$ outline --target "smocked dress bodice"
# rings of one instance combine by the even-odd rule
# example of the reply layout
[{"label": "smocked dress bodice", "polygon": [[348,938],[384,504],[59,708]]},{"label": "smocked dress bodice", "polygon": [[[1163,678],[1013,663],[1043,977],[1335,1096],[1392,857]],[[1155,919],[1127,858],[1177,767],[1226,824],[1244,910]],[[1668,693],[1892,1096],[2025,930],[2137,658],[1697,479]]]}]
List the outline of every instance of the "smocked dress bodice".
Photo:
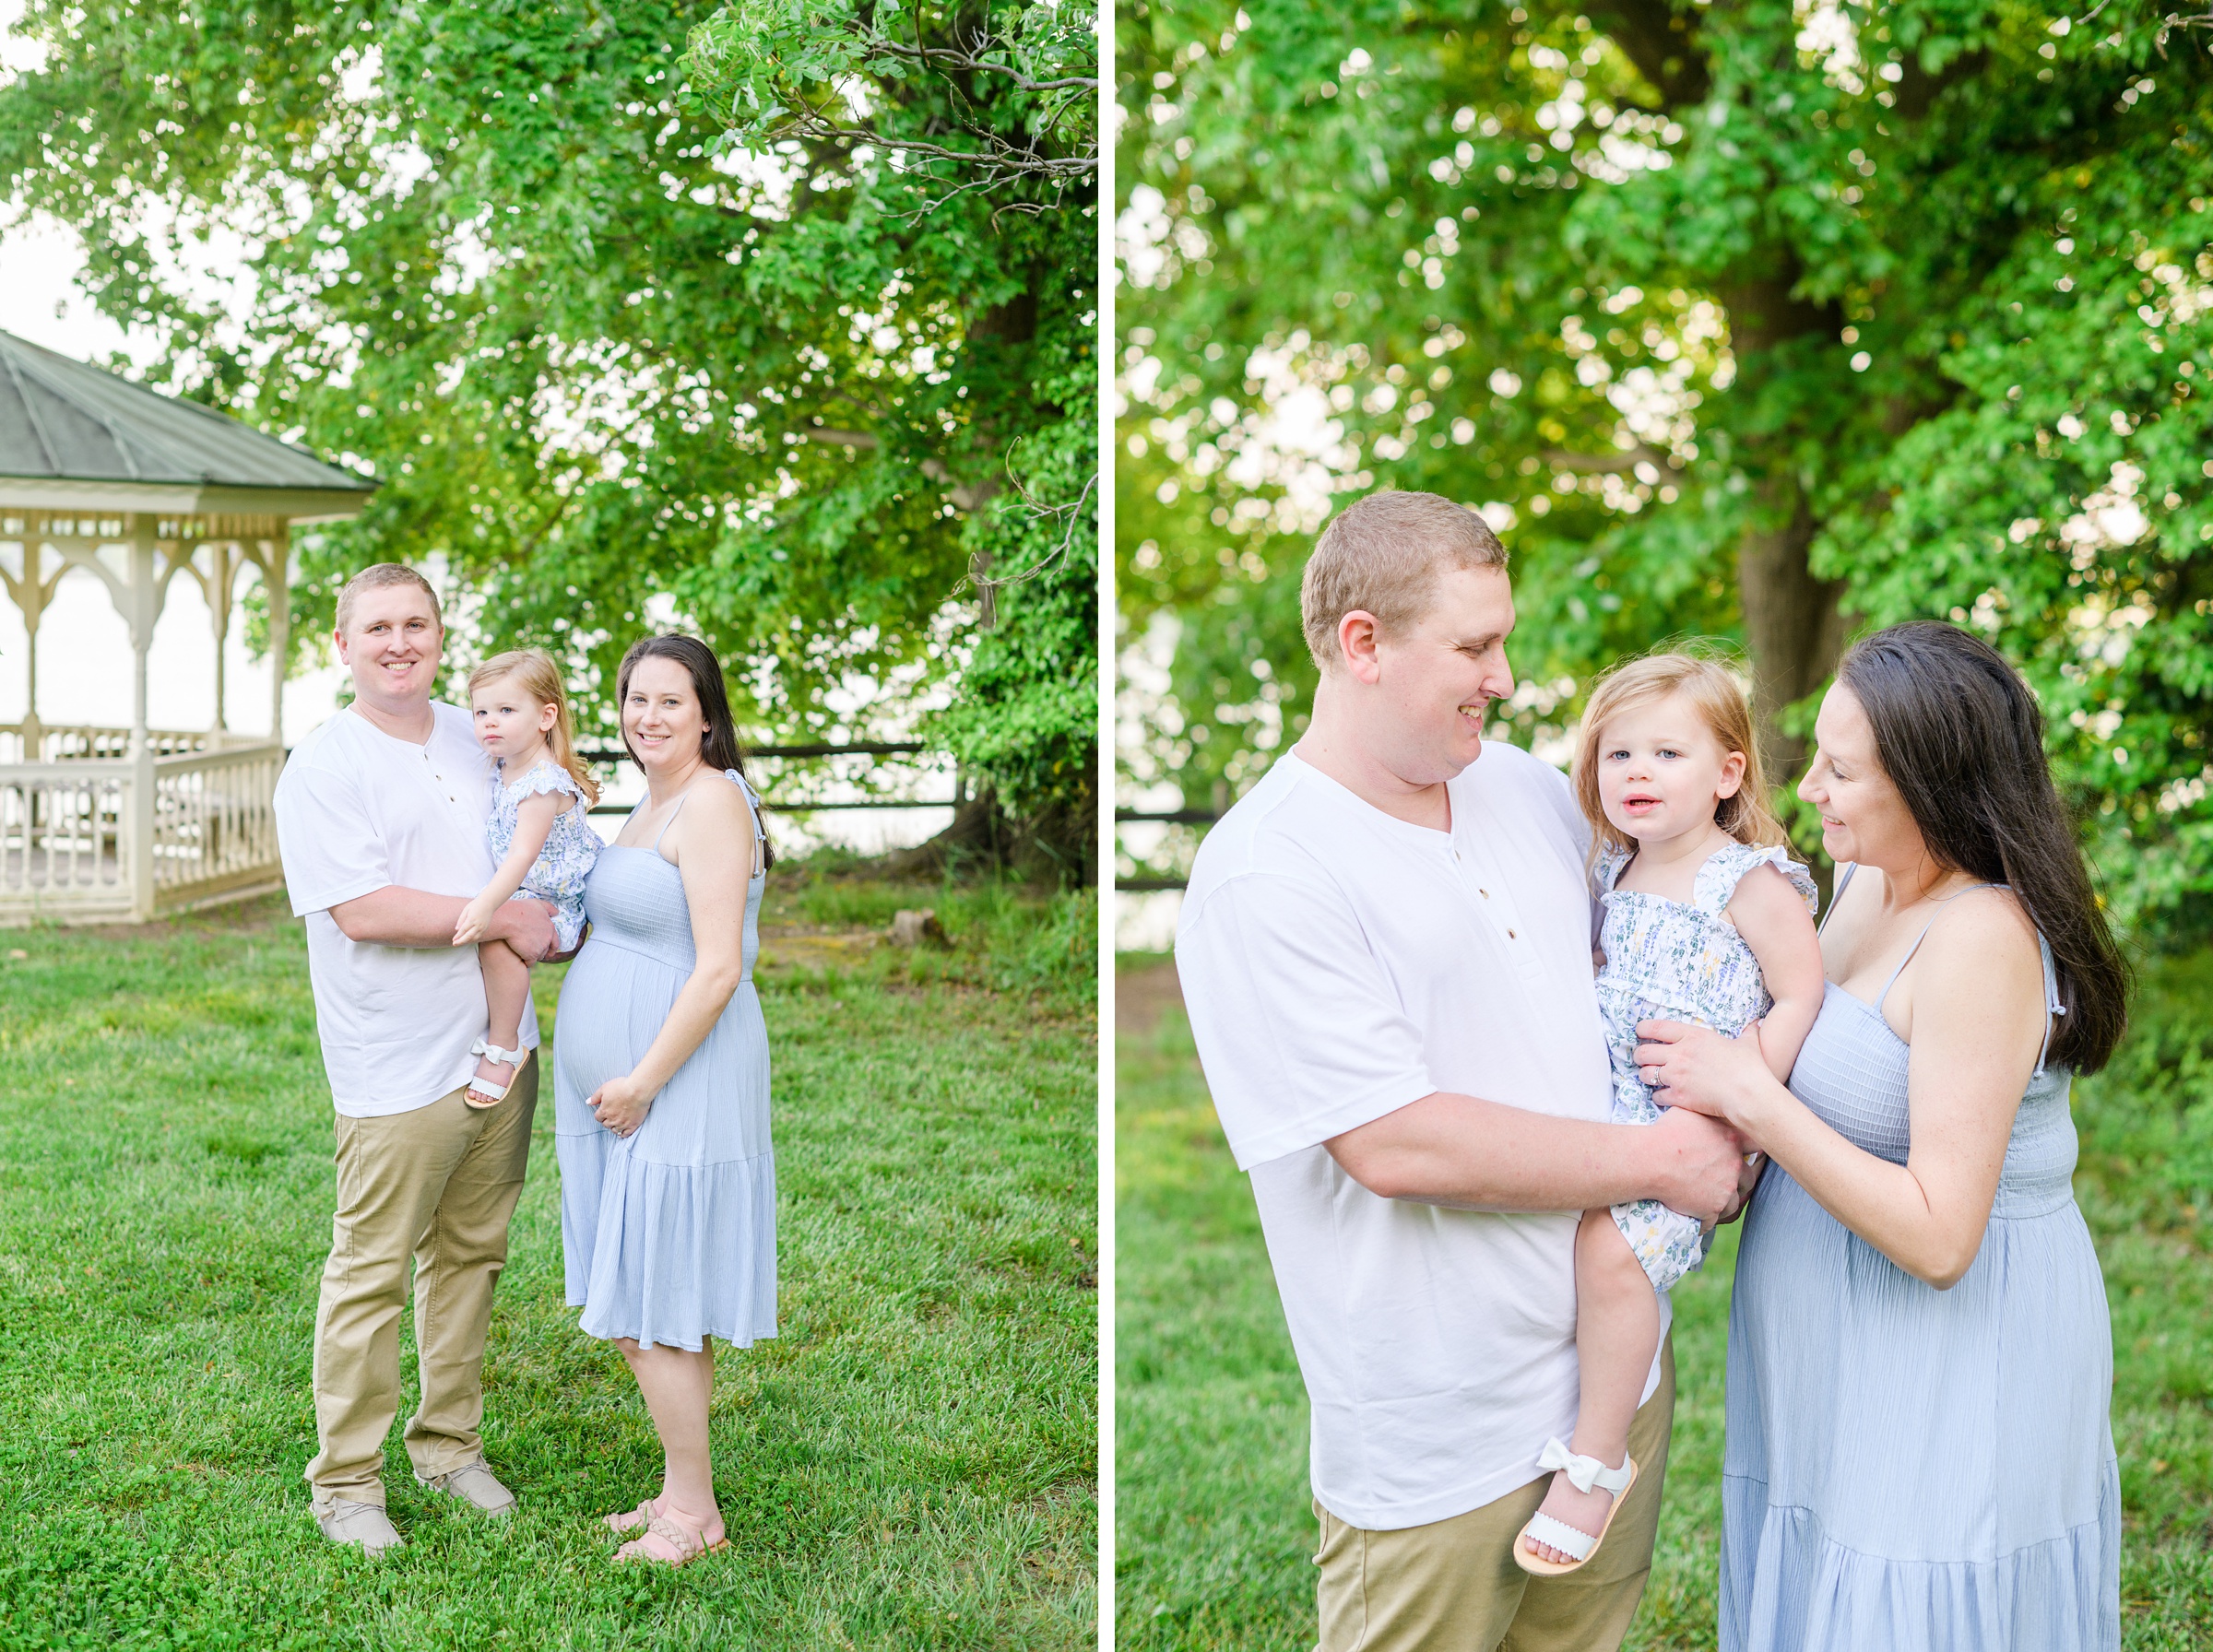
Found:
[{"label": "smocked dress bodice", "polygon": [[[605,850],[585,891],[584,909],[591,926],[592,944],[620,949],[687,974],[696,966],[697,955],[690,910],[679,869],[654,847],[617,845]],[[749,884],[742,930],[743,981],[751,981],[759,948],[759,913],[765,882],[764,873],[755,873]]]},{"label": "smocked dress bodice", "polygon": [[[1895,1164],[1906,1163],[1911,1140],[1907,1085],[1911,1046],[1897,1038],[1876,1007],[1828,983],[1821,1012],[1793,1072],[1790,1088],[1808,1108],[1856,1147]],[[2073,1202],[2071,1182],[2079,1152],[2070,1108],[2072,1073],[2064,1066],[2040,1065],[2021,1098],[2007,1145],[1993,1216],[2023,1217],[2047,1214]],[[2047,994],[2053,991],[2047,953]]]}]

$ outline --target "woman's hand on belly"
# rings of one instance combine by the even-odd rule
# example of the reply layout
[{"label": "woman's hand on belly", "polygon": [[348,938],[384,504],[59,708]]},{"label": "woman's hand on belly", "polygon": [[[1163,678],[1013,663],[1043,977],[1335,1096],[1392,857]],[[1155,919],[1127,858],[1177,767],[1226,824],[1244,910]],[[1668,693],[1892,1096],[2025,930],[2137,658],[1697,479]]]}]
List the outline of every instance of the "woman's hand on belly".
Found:
[{"label": "woman's hand on belly", "polygon": [[607,1080],[592,1092],[586,1103],[599,1123],[619,1137],[629,1137],[641,1126],[651,1105],[658,1087],[648,1088],[637,1081],[634,1075],[625,1075]]}]

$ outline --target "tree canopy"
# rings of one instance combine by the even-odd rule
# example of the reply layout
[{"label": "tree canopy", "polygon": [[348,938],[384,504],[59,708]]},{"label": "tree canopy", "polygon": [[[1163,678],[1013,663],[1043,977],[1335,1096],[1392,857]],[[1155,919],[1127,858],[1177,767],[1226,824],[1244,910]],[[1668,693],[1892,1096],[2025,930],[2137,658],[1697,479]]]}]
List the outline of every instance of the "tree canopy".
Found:
[{"label": "tree canopy", "polygon": [[[10,201],[53,214],[82,234],[101,309],[160,332],[173,385],[383,478],[374,507],[309,549],[294,602],[314,621],[352,567],[440,553],[476,598],[486,646],[541,643],[610,695],[614,658],[642,626],[680,615],[723,654],[754,732],[808,737],[908,725],[931,692],[958,705],[930,726],[1015,808],[1068,814],[1088,799],[1095,703],[1086,692],[1095,573],[1095,121],[1069,86],[1096,73],[1091,10],[1049,5],[1005,14],[921,0],[885,6],[490,0],[478,6],[194,0],[179,6],[31,0],[17,33],[45,43],[45,65],[0,89],[0,171]],[[194,276],[210,235],[244,248],[248,276],[225,294]]]},{"label": "tree canopy", "polygon": [[1388,485],[1435,490],[1485,511],[1514,555],[1521,688],[1504,716],[1526,740],[1558,731],[1604,664],[1684,632],[1734,636],[1748,647],[1768,749],[1793,780],[1814,702],[1852,632],[1911,617],[1947,618],[1979,630],[2024,669],[2043,701],[2059,774],[2086,819],[2110,897],[2132,918],[2198,933],[2213,919],[2213,496],[2206,376],[2213,368],[2213,85],[2205,30],[2136,0],[2100,5],[2087,19],[2030,3],[1640,0],[1448,7],[1360,0],[1321,12],[1275,0],[1136,0],[1120,14],[1124,266],[1119,581],[1127,645],[1174,653],[1129,757],[1136,779],[1178,778],[1191,805],[1244,785],[1298,729],[1314,678],[1296,627],[1297,571],[1334,494]]}]

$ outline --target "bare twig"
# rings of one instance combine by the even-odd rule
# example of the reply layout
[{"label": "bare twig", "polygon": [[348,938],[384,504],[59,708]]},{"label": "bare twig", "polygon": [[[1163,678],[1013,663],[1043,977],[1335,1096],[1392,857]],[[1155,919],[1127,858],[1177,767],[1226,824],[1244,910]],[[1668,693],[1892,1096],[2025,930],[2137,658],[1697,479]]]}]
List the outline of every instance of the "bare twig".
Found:
[{"label": "bare twig", "polygon": [[1100,81],[1095,77],[1067,77],[1047,81],[1033,81],[1011,66],[951,48],[912,45],[882,36],[875,36],[869,42],[891,53],[929,65],[1003,75],[1012,79],[1019,90],[1037,92],[1073,88],[1095,92]]},{"label": "bare twig", "polygon": [[[995,175],[987,175],[969,181],[941,195],[929,195],[911,212],[895,215],[897,221],[912,226],[964,194],[992,189],[1004,179]],[[1010,211],[1039,217],[1048,208],[1045,202],[1011,201],[1000,204],[993,208],[992,222],[996,230],[1000,213]],[[1057,204],[1059,194],[1066,188],[1068,179],[1051,180]]]},{"label": "bare twig", "polygon": [[1066,505],[1049,506],[1039,504],[1010,470],[1010,480],[1026,507],[1035,517],[1066,518],[1067,525],[1058,546],[1039,561],[1020,572],[1000,578],[990,578],[972,561],[970,576],[954,586],[952,595],[957,596],[972,583],[987,597],[1001,588],[1037,577],[1064,557],[1073,544],[1082,518],[1083,508],[1095,487],[1097,477],[1095,470],[1086,478],[1084,486],[1077,500]]},{"label": "bare twig", "polygon": [[994,134],[969,129],[990,147],[988,150],[961,150],[924,140],[887,136],[865,127],[839,126],[812,110],[802,108],[791,110],[793,135],[805,139],[849,145],[861,143],[878,148],[985,168],[993,183],[1026,176],[1051,179],[1071,179],[1095,174],[1098,165],[1096,144],[1088,145],[1077,155],[1062,158],[1048,157],[1013,145]]}]

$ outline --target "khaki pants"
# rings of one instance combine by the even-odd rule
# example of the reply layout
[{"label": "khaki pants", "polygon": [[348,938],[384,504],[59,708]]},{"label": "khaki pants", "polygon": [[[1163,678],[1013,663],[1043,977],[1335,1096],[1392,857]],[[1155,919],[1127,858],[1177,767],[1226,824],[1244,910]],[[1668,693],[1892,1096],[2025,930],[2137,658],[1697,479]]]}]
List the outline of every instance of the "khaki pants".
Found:
[{"label": "khaki pants", "polygon": [[1598,1552],[1575,1574],[1541,1579],[1523,1572],[1512,1558],[1513,1544],[1549,1488],[1550,1474],[1464,1515],[1407,1529],[1371,1533],[1352,1528],[1315,1504],[1320,1524],[1319,1599],[1320,1632],[1318,1652],[1608,1652],[1618,1646],[1635,1614],[1650,1569],[1663,1482],[1675,1392],[1672,1336],[1663,1351],[1661,1385],[1633,1419],[1628,1448],[1640,1471]]},{"label": "khaki pants", "polygon": [[337,1118],[337,1200],[332,1245],[322,1280],[314,1333],[314,1389],[320,1450],[306,1472],[319,1511],[337,1499],[384,1505],[383,1446],[399,1406],[398,1316],[408,1293],[408,1263],[412,1254],[420,1405],[406,1429],[405,1443],[417,1473],[431,1478],[481,1457],[482,1364],[494,1285],[505,1260],[509,1222],[524,1182],[541,1056],[534,1056],[515,1075],[505,1099],[491,1109],[470,1109],[458,1089],[422,1109],[378,1118]]}]

